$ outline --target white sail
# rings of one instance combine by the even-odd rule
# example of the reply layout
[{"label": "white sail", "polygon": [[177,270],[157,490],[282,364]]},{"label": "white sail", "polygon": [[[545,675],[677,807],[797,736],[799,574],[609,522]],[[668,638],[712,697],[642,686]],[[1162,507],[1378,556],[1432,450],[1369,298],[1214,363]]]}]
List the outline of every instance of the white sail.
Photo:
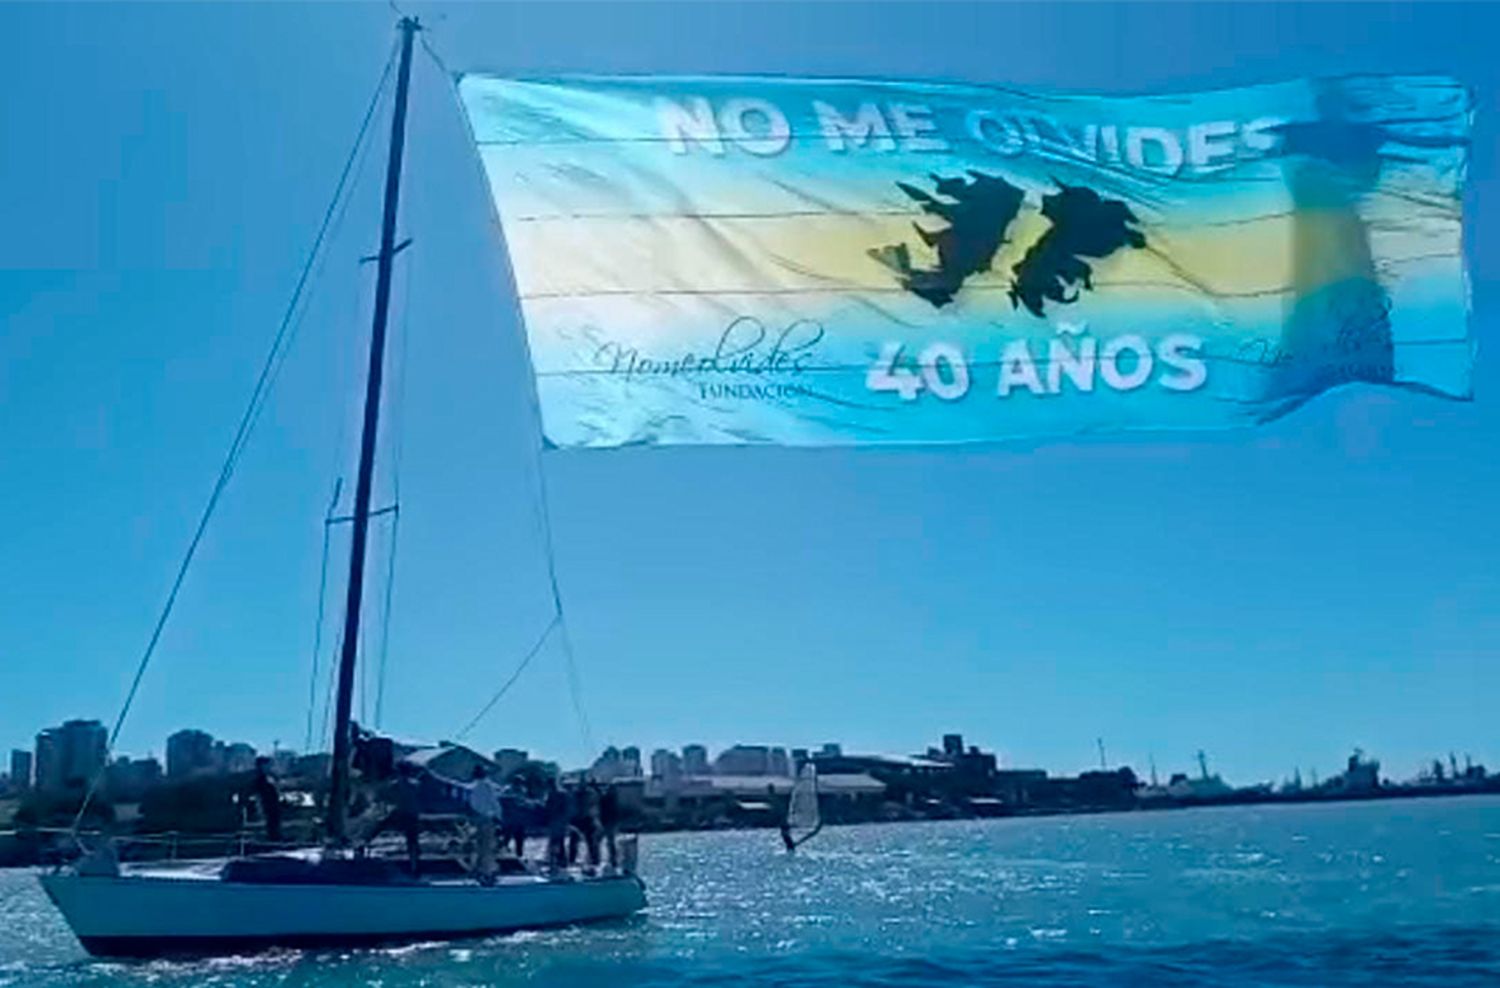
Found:
[{"label": "white sail", "polygon": [[812,763],[806,763],[800,769],[791,794],[788,810],[787,821],[793,840],[799,843],[811,837],[821,826],[816,770]]}]

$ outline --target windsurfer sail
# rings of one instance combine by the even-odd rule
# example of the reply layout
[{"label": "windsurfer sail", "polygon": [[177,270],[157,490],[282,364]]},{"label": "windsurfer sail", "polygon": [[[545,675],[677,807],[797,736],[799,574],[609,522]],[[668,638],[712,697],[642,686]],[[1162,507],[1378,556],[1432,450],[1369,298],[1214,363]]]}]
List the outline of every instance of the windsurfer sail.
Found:
[{"label": "windsurfer sail", "polygon": [[812,763],[806,763],[800,768],[790,796],[786,815],[780,829],[782,838],[787,851],[791,853],[799,846],[814,837],[822,828],[822,819],[820,813],[816,770]]}]

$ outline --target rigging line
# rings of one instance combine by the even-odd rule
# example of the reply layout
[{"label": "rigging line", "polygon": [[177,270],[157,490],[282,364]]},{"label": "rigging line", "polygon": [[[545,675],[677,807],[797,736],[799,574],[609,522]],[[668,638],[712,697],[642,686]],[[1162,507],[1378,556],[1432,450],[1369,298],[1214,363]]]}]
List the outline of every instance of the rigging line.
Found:
[{"label": "rigging line", "polygon": [[[537,481],[536,493],[537,499],[536,509],[540,517],[544,545],[547,574],[563,650],[571,704],[586,751],[592,752],[594,748],[592,733],[582,698],[582,686],[576,657],[568,631],[556,568],[555,549],[550,507],[550,498],[547,484],[543,444],[539,441],[534,450],[534,462]],[[539,423],[540,419],[539,398],[534,386],[528,393]]]},{"label": "rigging line", "polygon": [[364,608],[360,616],[358,631],[358,640],[356,644],[356,669],[358,688],[358,723],[368,726],[368,669],[365,660],[369,640],[368,629],[372,607]]},{"label": "rigging line", "polygon": [[556,612],[561,615],[563,610],[556,568],[555,553],[550,514],[549,500],[545,481],[543,460],[539,449],[536,456],[536,466],[538,478],[538,495],[539,501],[537,509],[540,518],[544,543],[545,560],[550,592]]},{"label": "rigging line", "polygon": [[269,398],[270,391],[286,359],[306,311],[305,306],[298,311],[305,294],[305,287],[321,275],[327,260],[321,248],[343,225],[353,196],[343,194],[349,188],[351,178],[356,181],[363,172],[371,142],[366,140],[368,129],[381,103],[397,58],[399,39],[393,43],[392,49],[362,121],[355,143],[341,171],[333,197],[325,211],[319,229],[283,318],[283,325],[291,319],[291,328],[267,379],[267,386],[262,389],[258,406],[253,398],[248,427],[243,433],[246,440],[256,424]]},{"label": "rigging line", "polygon": [[[220,470],[187,548],[174,576],[168,595],[155,623],[107,741],[104,761],[106,765],[176,602],[194,557],[268,395],[283,357],[283,349],[300,321],[304,291],[315,269],[323,244],[346,188],[351,171],[365,138],[396,58],[394,44],[358,131],[290,298]],[[102,765],[93,774],[71,828],[77,832],[105,773]]]},{"label": "rigging line", "polygon": [[[567,629],[565,612],[562,601],[556,567],[553,531],[550,514],[550,499],[547,486],[542,443],[538,442],[534,450],[534,466],[537,482],[534,493],[533,510],[541,528],[548,583],[562,645],[571,704],[586,750],[593,751],[592,733],[583,703],[581,681],[576,658]],[[540,422],[540,410],[536,394],[533,389],[529,394],[534,411]]]},{"label": "rigging line", "polygon": [[380,646],[373,725],[380,728],[383,718],[383,701],[388,668],[390,632],[399,531],[399,514],[402,454],[404,449],[404,427],[410,344],[410,316],[416,267],[414,255],[403,266],[402,314],[398,326],[400,355],[391,412],[389,416],[392,466],[392,498],[387,567],[383,597]]},{"label": "rigging line", "polygon": [[[563,613],[563,608],[556,568],[554,540],[550,514],[550,498],[546,480],[545,462],[543,455],[543,444],[539,441],[533,451],[533,460],[536,479],[535,498],[533,508],[540,525],[549,587],[556,613],[561,617]],[[533,374],[533,385],[528,394],[537,422],[541,422],[541,412],[534,378]]]},{"label": "rigging line", "polygon": [[[351,278],[352,289],[350,293],[349,310],[342,315],[352,327],[369,323],[364,304],[367,290],[365,280],[361,277]],[[346,395],[352,393],[353,373],[349,357],[358,353],[354,348],[339,348],[332,374],[337,393]],[[335,457],[341,457],[348,437],[352,412],[346,406],[338,417],[334,447]],[[375,144],[367,141],[361,149],[354,173],[356,182],[363,178],[370,148]],[[345,199],[335,220],[335,229],[342,229],[344,220],[353,199],[352,195]]]},{"label": "rigging line", "polygon": [[[316,739],[318,750],[327,750],[332,699],[337,666],[333,664],[329,669],[329,684],[324,693],[322,714]],[[347,314],[351,325],[356,325],[369,320],[363,313],[366,288],[363,279],[352,279],[353,285],[350,308]],[[345,408],[337,417],[336,437],[332,448],[336,451],[343,451],[349,432],[351,412]],[[352,515],[327,515],[324,520],[326,543],[333,536],[332,528],[352,520]],[[365,141],[360,151],[354,174],[356,182],[365,174],[365,165],[373,142]],[[353,196],[345,198],[334,221],[334,229],[341,229]],[[352,379],[350,367],[347,362],[335,371],[346,384]],[[335,654],[341,649],[342,627],[333,645]],[[309,726],[312,720],[316,704],[315,698],[309,706]],[[341,487],[344,478],[337,475],[334,482]],[[310,686],[311,695],[316,697],[315,680]],[[347,387],[337,387],[336,392],[347,393]],[[307,743],[307,751],[314,751],[310,738]],[[373,517],[383,512],[371,512]],[[317,672],[315,659],[313,675]],[[319,628],[320,635],[323,625],[320,621]]]},{"label": "rigging line", "polygon": [[592,734],[583,703],[581,681],[576,658],[568,631],[557,575],[553,531],[550,514],[550,498],[547,486],[545,465],[541,443],[537,444],[535,451],[537,486],[549,585],[559,626],[559,631],[564,654],[570,697],[574,712],[586,750],[592,752],[594,748]]},{"label": "rigging line", "polygon": [[[407,405],[407,385],[411,336],[410,325],[417,270],[417,254],[413,252],[406,257],[401,269],[403,277],[402,290],[402,310],[397,329],[399,337],[398,373],[395,382],[390,421],[392,494],[393,503],[399,506],[401,471],[404,448],[404,428]],[[422,213],[417,207],[418,202],[425,202],[422,183],[417,183],[408,208],[408,216]],[[416,242],[413,236],[407,243]],[[408,230],[412,226],[408,220]]]},{"label": "rigging line", "polygon": [[[328,685],[322,695],[322,713],[316,738],[317,748],[309,744],[308,752],[328,750],[329,722],[333,685],[338,663],[331,661],[328,674]],[[363,279],[355,278],[353,282],[352,300],[349,314],[351,326],[364,321],[363,314],[364,286]],[[336,438],[332,448],[339,458],[348,437],[351,413],[346,407],[337,417]],[[333,528],[352,520],[352,515],[335,515],[324,519],[325,539],[332,539]],[[345,362],[333,370],[345,385],[352,379],[349,365]],[[332,654],[337,655],[341,648],[342,626],[340,622]],[[355,175],[363,176],[363,153],[359,164]],[[348,389],[342,386],[335,389],[338,393],[347,393]],[[336,476],[335,481],[342,486],[343,476]],[[341,354],[348,348],[340,348]]]},{"label": "rigging line", "polygon": [[[554,542],[550,513],[550,499],[547,488],[542,443],[538,442],[533,451],[533,462],[536,479],[531,505],[542,538],[548,586],[554,609],[554,623],[558,626],[564,657],[570,700],[585,748],[588,752],[593,750],[593,737],[582,699],[582,688],[576,658],[567,629],[556,566]],[[540,410],[534,383],[527,393],[534,414],[540,423]]]},{"label": "rigging line", "polygon": [[381,643],[374,715],[374,727],[379,728],[382,723],[384,694],[388,656],[393,589],[395,576],[399,526],[399,505],[391,515],[387,569],[382,612]]},{"label": "rigging line", "polygon": [[425,36],[419,39],[424,50],[427,54],[434,62],[441,72],[450,79],[454,79],[455,75]]},{"label": "rigging line", "polygon": [[[454,79],[455,75],[430,42],[429,36],[447,16],[440,14],[432,21],[425,25],[427,29],[419,36],[418,41],[426,53],[438,68],[450,82]],[[395,4],[391,3],[392,9],[397,9]]]},{"label": "rigging line", "polygon": [[[571,704],[586,751],[592,752],[594,748],[592,733],[583,703],[581,680],[576,657],[567,628],[566,620],[557,573],[554,539],[550,508],[550,497],[547,485],[543,442],[539,440],[533,450],[533,458],[536,480],[534,510],[540,519],[547,576],[563,650]],[[532,386],[527,392],[537,423],[541,421],[539,396],[536,390],[535,375],[531,375],[533,379]]]},{"label": "rigging line", "polygon": [[328,562],[332,527],[332,518],[337,508],[342,489],[342,478],[338,478],[335,483],[323,526],[322,553],[320,567],[320,584],[317,602],[315,630],[310,678],[305,738],[303,752],[311,751],[312,746],[314,717],[317,705],[317,681],[325,610]]},{"label": "rigging line", "polygon": [[582,703],[580,678],[574,652],[565,621],[560,614],[559,619],[561,641],[564,653],[570,694],[581,737],[586,751],[592,753],[595,749],[591,728]]},{"label": "rigging line", "polygon": [[[336,683],[337,669],[337,663],[330,663],[328,685],[324,695],[323,713],[319,737],[319,744],[321,749],[328,750],[331,743],[330,723]],[[341,623],[339,631],[334,643],[334,653],[338,654],[342,650],[343,631]]]},{"label": "rigging line", "polygon": [[467,736],[493,708],[518,680],[527,667],[539,652],[554,630],[558,628],[561,622],[561,614],[554,614],[532,647],[498,690],[455,736],[460,740]]}]

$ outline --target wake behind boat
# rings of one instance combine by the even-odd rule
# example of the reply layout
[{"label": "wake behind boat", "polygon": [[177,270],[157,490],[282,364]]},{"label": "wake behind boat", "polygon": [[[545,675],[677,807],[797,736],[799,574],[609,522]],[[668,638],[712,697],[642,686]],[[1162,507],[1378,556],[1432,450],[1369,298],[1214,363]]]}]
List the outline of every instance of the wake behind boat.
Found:
[{"label": "wake behind boat", "polygon": [[[496,873],[491,845],[489,867],[421,878],[415,859],[408,868],[353,847],[347,823],[351,800],[354,730],[351,718],[373,477],[393,258],[405,245],[396,243],[400,185],[415,19],[401,20],[399,58],[392,118],[369,365],[352,527],[350,564],[336,700],[325,848],[242,858],[190,867],[121,866],[111,846],[98,847],[73,866],[41,877],[41,884],[86,950],[95,955],[144,957],[168,954],[237,952],[268,947],[338,947],[457,938],[626,917],[645,906],[644,884],[634,874],[635,842],[624,839],[620,862],[604,870],[563,868],[557,860],[544,870],[513,861]],[[171,597],[157,627],[158,635],[171,606]],[[481,819],[493,836],[494,816]],[[226,481],[234,450],[219,483]],[[77,818],[82,821],[92,787]],[[195,540],[177,578],[185,572]]]}]

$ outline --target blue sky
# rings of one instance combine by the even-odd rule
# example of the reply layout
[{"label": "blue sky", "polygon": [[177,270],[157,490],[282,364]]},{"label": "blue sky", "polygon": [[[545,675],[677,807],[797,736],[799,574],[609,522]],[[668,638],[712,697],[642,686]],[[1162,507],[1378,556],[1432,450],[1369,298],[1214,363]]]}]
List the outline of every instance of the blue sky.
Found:
[{"label": "blue sky", "polygon": [[[1186,89],[1342,71],[1442,71],[1473,85],[1480,103],[1467,216],[1479,361],[1472,405],[1368,388],[1327,395],[1279,423],[1251,431],[919,450],[688,449],[548,454],[544,465],[587,733],[572,710],[563,652],[550,645],[469,740],[484,748],[514,743],[572,763],[602,744],[759,741],[910,752],[956,729],[1013,763],[1067,772],[1094,765],[1100,735],[1113,762],[1185,770],[1198,747],[1233,781],[1284,777],[1296,766],[1330,772],[1357,743],[1402,777],[1449,749],[1500,766],[1493,711],[1500,690],[1499,407],[1487,344],[1496,309],[1494,8],[1173,5],[1133,7],[850,4],[472,7],[413,4],[452,69],[879,74],[1110,92]],[[0,519],[0,747],[27,746],[36,729],[72,716],[113,717],[244,402],[392,38],[387,5],[8,6],[11,47],[0,67]],[[413,737],[451,737],[507,675],[551,615],[537,513],[536,428],[511,289],[479,170],[446,79],[425,55],[417,61],[403,231],[416,239],[399,273],[385,465],[399,461],[402,522],[382,726]],[[322,518],[335,477],[350,476],[373,272],[357,263],[375,244],[383,132],[331,247],[281,382],[210,533],[121,740],[125,752],[160,751],[170,730],[197,725],[227,738],[301,746],[306,723]]]}]

